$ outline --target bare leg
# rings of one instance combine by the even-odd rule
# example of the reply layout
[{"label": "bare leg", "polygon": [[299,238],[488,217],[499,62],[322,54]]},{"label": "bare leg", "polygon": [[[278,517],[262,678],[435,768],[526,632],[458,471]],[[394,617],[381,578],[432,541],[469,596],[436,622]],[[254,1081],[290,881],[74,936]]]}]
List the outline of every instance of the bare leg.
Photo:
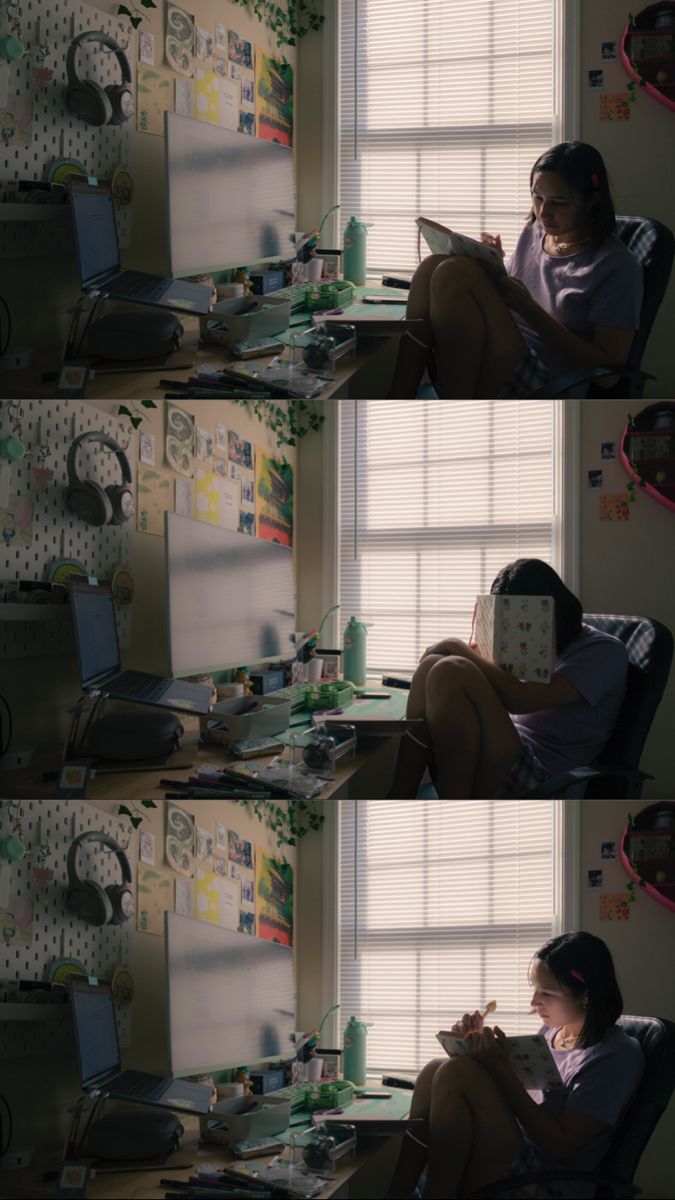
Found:
[{"label": "bare leg", "polygon": [[415,340],[407,335],[399,339],[397,361],[392,384],[388,399],[410,399],[416,396],[424,370],[428,367],[433,338],[432,330],[429,321],[430,299],[430,281],[437,266],[446,260],[446,255],[430,255],[423,260],[413,276],[406,309],[406,317],[425,321],[422,331],[415,333]]},{"label": "bare leg", "polygon": [[411,1118],[424,1120],[424,1125],[420,1131],[416,1130],[414,1136],[405,1135],[392,1181],[387,1192],[388,1197],[407,1197],[414,1189],[426,1165],[428,1156],[429,1126],[431,1103],[432,1083],[437,1070],[448,1060],[443,1058],[436,1058],[427,1063],[417,1078],[410,1111]]},{"label": "bare leg", "polygon": [[[416,797],[424,771],[429,764],[431,741],[430,734],[426,731],[420,734],[415,733],[416,742],[411,736],[403,736],[399,742],[398,757],[392,787],[389,793],[389,799],[410,799]],[[442,660],[442,655],[431,654],[424,657],[418,666],[413,677],[406,708],[406,716],[412,719],[424,719],[426,715],[426,681],[432,667]],[[429,748],[425,749],[419,742],[426,742]]]},{"label": "bare leg", "polygon": [[436,786],[440,797],[448,799],[492,798],[521,749],[521,742],[513,724],[500,699],[478,667],[467,659],[451,655],[435,661],[426,678],[426,719],[431,736],[437,772]]}]

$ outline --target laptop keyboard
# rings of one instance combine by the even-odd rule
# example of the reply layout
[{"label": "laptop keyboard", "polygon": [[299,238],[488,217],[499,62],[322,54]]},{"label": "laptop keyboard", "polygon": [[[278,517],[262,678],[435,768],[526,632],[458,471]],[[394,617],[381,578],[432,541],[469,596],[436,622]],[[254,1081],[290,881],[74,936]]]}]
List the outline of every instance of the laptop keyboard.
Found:
[{"label": "laptop keyboard", "polygon": [[128,1069],[115,1079],[114,1086],[117,1092],[123,1091],[126,1097],[141,1098],[145,1100],[159,1099],[166,1092],[172,1081]]},{"label": "laptop keyboard", "polygon": [[289,300],[292,313],[305,308],[305,296],[309,285],[306,283],[298,283],[267,294],[266,295],[278,300]]},{"label": "laptop keyboard", "polygon": [[124,271],[112,281],[116,292],[122,292],[126,296],[131,296],[145,300],[158,300],[163,296],[172,281],[165,278],[157,278],[137,271]]},{"label": "laptop keyboard", "polygon": [[305,1083],[292,1085],[266,1094],[275,1099],[290,1100],[291,1104],[291,1112],[304,1108],[305,1097],[309,1084]]},{"label": "laptop keyboard", "polygon": [[164,679],[133,671],[125,671],[113,681],[116,692],[123,692],[124,696],[132,697],[148,701],[160,699],[170,686],[171,682]]}]

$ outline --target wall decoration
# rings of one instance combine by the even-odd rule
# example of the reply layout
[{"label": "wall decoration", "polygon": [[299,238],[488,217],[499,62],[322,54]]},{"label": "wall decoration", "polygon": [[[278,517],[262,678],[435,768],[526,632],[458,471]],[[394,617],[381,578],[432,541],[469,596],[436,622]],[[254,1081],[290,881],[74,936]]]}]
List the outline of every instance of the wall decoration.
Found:
[{"label": "wall decoration", "polygon": [[675,513],[675,401],[662,401],[647,406],[634,416],[630,414],[621,439],[619,457],[625,471],[631,478],[626,488],[630,500],[634,500],[636,483],[650,498]]},{"label": "wall decoration", "polygon": [[244,933],[255,936],[255,913],[241,909],[239,915],[238,931]]},{"label": "wall decoration", "polygon": [[247,112],[240,108],[237,128],[239,132],[255,137],[256,128],[255,127],[255,112]]},{"label": "wall decoration", "polygon": [[199,467],[196,472],[196,497],[195,502],[196,518],[226,528],[235,530],[237,525],[237,511],[238,499],[236,485],[228,479]]},{"label": "wall decoration", "polygon": [[616,893],[603,893],[598,896],[599,910],[599,920],[628,920],[630,917],[630,908],[628,892],[620,892]]},{"label": "wall decoration", "polygon": [[255,87],[257,128],[259,138],[280,143],[289,147],[293,145],[293,69],[290,64],[280,62],[258,49],[256,56]]},{"label": "wall decoration", "polygon": [[241,867],[237,863],[230,861],[228,864],[228,869],[227,873],[229,878],[235,880],[241,880]]},{"label": "wall decoration", "polygon": [[587,74],[588,86],[589,88],[600,89],[604,87],[604,78],[602,70],[589,70]]},{"label": "wall decoration", "polygon": [[137,530],[141,532],[164,537],[164,513],[173,509],[173,493],[172,480],[168,474],[160,472],[153,468],[139,466],[137,486]]},{"label": "wall decoration", "polygon": [[193,16],[167,0],[166,9],[166,25],[165,52],[168,65],[179,74],[189,77],[194,76],[194,56],[195,24]]},{"label": "wall decoration", "polygon": [[244,506],[248,505],[253,506],[255,502],[255,483],[253,471],[242,471],[241,482],[241,501]]},{"label": "wall decoration", "polygon": [[156,68],[139,66],[137,78],[137,128],[139,132],[162,136],[164,132],[164,112],[171,111],[173,104],[173,80],[168,72],[161,71]]},{"label": "wall decoration", "polygon": [[263,848],[256,846],[255,861],[256,929],[258,937],[289,946],[293,945],[293,871],[291,865],[269,856]]},{"label": "wall decoration", "polygon": [[232,80],[236,81],[240,80],[241,76],[241,69],[238,64],[229,61],[228,66],[228,77]]},{"label": "wall decoration", "polygon": [[255,488],[257,537],[289,546],[293,546],[293,470],[290,464],[280,462],[270,456],[260,447],[256,447],[255,464]]},{"label": "wall decoration", "polygon": [[626,121],[630,119],[630,99],[628,91],[614,93],[602,93],[599,98],[599,117],[600,121]]},{"label": "wall decoration", "polygon": [[195,832],[195,822],[194,817],[177,806],[169,803],[167,809],[166,841],[165,845],[167,862],[178,874],[190,878],[194,875]]},{"label": "wall decoration", "polygon": [[255,97],[254,76],[244,76],[242,73],[241,82],[241,99],[242,105],[254,105],[255,101]]},{"label": "wall decoration", "polygon": [[192,484],[187,480],[179,478],[175,480],[175,512],[179,515],[189,517],[193,517],[193,499]]},{"label": "wall decoration", "polygon": [[228,857],[230,861],[242,867],[249,868],[253,868],[253,851],[251,842],[242,838],[234,831],[228,831]]},{"label": "wall decoration", "polygon": [[217,76],[219,104],[219,123],[221,127],[236,130],[239,117],[239,86],[232,80]]},{"label": "wall decoration", "polygon": [[604,493],[599,496],[599,517],[600,521],[627,521],[630,516],[630,507],[625,492],[619,493]]},{"label": "wall decoration", "polygon": [[599,888],[603,886],[603,872],[600,868],[595,870],[588,870],[587,875],[587,886],[590,888]]},{"label": "wall decoration", "polygon": [[31,945],[33,938],[33,903],[30,896],[20,896],[12,894],[8,899],[6,907],[0,909],[0,936],[4,948],[7,952],[10,946],[19,945]]},{"label": "wall decoration", "polygon": [[183,78],[176,78],[174,82],[175,88],[175,97],[174,102],[175,112],[179,115],[189,117],[193,117],[193,96],[194,92],[193,85],[193,81]]},{"label": "wall decoration", "polygon": [[255,513],[241,509],[239,513],[239,522],[237,528],[238,532],[244,533],[251,536],[255,536],[256,532],[255,521]]},{"label": "wall decoration", "polygon": [[202,460],[210,459],[213,455],[213,436],[207,431],[196,425],[196,458]]},{"label": "wall decoration", "polygon": [[220,23],[215,23],[215,49],[227,52],[228,46],[226,27]]},{"label": "wall decoration", "polygon": [[143,31],[139,31],[138,54],[139,62],[151,66],[155,66],[155,42],[154,35],[148,32]]},{"label": "wall decoration", "polygon": [[601,842],[601,858],[607,860],[616,859],[616,841],[611,840]]},{"label": "wall decoration", "polygon": [[226,478],[228,477],[228,472],[226,460],[217,456],[214,456],[213,463],[213,469],[215,473]]},{"label": "wall decoration", "polygon": [[175,878],[175,910],[177,914],[189,917],[193,917],[193,884],[191,880],[180,878]]},{"label": "wall decoration", "polygon": [[631,878],[627,890],[634,895],[636,882],[644,893],[675,913],[675,801],[663,801],[649,805],[633,817],[629,814],[628,821],[621,838],[619,858],[624,869]]},{"label": "wall decoration", "polygon": [[213,852],[213,835],[208,831],[198,826],[196,828],[196,843],[197,859],[204,860],[212,858]]},{"label": "wall decoration", "polygon": [[147,865],[155,866],[155,839],[153,834],[145,831],[139,831],[139,861]]},{"label": "wall decoration", "polygon": [[164,912],[172,909],[173,895],[172,878],[168,872],[139,864],[137,884],[137,931],[161,936],[164,932]]},{"label": "wall decoration", "polygon": [[606,61],[609,60],[615,60],[617,57],[617,42],[612,40],[610,40],[601,42],[601,58]]},{"label": "wall decoration", "polygon": [[195,36],[195,41],[196,59],[204,61],[212,58],[214,46],[214,39],[212,34],[208,31],[196,25]]},{"label": "wall decoration", "polygon": [[33,105],[31,101],[22,96],[9,96],[0,113],[0,137],[5,147],[12,147],[20,145],[31,145],[32,138]]},{"label": "wall decoration", "polygon": [[155,440],[154,435],[141,431],[139,434],[139,461],[146,465],[155,467]]},{"label": "wall decoration", "polygon": [[227,430],[224,424],[220,423],[215,423],[215,450],[223,454],[227,452],[228,448]]},{"label": "wall decoration", "polygon": [[219,77],[212,72],[200,66],[195,69],[195,115],[198,120],[217,125],[219,121]]},{"label": "wall decoration", "polygon": [[179,474],[186,478],[194,478],[194,418],[178,407],[168,404],[167,411],[166,455],[168,464]]},{"label": "wall decoration", "polygon": [[616,457],[616,441],[608,440],[601,443],[601,458],[604,460],[614,460]]},{"label": "wall decoration", "polygon": [[228,475],[230,479],[237,480],[241,480],[241,467],[236,463],[230,461],[228,468]]},{"label": "wall decoration", "polygon": [[675,110],[675,4],[670,0],[661,3],[649,5],[635,16],[631,14],[621,40],[620,55],[623,66],[633,81],[629,87],[634,87],[636,82],[646,94],[671,110]]},{"label": "wall decoration", "polygon": [[252,43],[242,38],[234,31],[228,31],[228,58],[233,62],[241,66],[252,69],[254,65],[253,58],[253,50]]},{"label": "wall decoration", "polygon": [[213,69],[216,74],[222,77],[229,78],[227,60],[216,54],[213,55]]},{"label": "wall decoration", "polygon": [[31,546],[33,541],[33,515],[34,511],[33,502],[26,497],[10,494],[8,508],[0,510],[0,540],[3,546],[10,548],[18,546]]},{"label": "wall decoration", "polygon": [[223,878],[214,872],[208,871],[200,867],[196,873],[196,888],[195,905],[197,918],[233,930],[237,928],[239,913],[239,887],[230,880]]},{"label": "wall decoration", "polygon": [[227,868],[227,860],[220,855],[214,854],[213,859],[213,871],[217,874],[227,877],[228,873]]},{"label": "wall decoration", "polygon": [[603,474],[602,470],[590,470],[587,472],[588,484],[588,488],[601,488],[603,485]]},{"label": "wall decoration", "polygon": [[234,431],[228,431],[228,457],[230,461],[242,467],[253,469],[253,455],[252,444],[241,437]]}]

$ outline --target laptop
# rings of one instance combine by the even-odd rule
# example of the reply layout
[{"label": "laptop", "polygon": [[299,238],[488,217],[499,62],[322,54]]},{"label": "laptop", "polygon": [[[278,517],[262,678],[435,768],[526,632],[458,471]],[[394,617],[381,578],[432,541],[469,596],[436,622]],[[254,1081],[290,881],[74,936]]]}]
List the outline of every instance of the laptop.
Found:
[{"label": "laptop", "polygon": [[72,575],[69,581],[73,621],[82,688],[86,691],[100,691],[113,698],[198,714],[208,714],[211,700],[211,689],[207,686],[178,679],[167,678],[121,668],[119,645],[112,590],[109,583]]},{"label": "laptop", "polygon": [[71,208],[81,283],[83,291],[95,291],[110,298],[198,314],[208,314],[212,296],[211,289],[207,286],[169,277],[157,277],[144,272],[123,270],[121,266],[113,199],[109,184],[75,176],[69,178]]},{"label": "laptop", "polygon": [[69,981],[75,1037],[83,1090],[103,1093],[107,1097],[200,1114],[208,1113],[211,1100],[211,1088],[206,1085],[130,1070],[121,1071],[117,1026],[110,985],[104,982],[90,983],[87,979],[71,976]]}]

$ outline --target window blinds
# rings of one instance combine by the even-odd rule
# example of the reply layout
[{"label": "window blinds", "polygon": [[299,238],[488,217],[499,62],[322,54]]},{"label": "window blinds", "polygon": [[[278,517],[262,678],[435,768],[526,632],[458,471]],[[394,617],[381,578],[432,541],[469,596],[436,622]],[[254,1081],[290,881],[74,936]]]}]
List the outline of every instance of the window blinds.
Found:
[{"label": "window blinds", "polygon": [[341,1032],[351,1015],[372,1024],[368,1037],[368,1070],[416,1072],[431,1058],[443,1053],[434,1036],[464,1014],[497,1000],[495,1022],[509,1034],[536,1032],[541,1022],[529,1012],[528,966],[533,953],[554,933],[555,805],[549,801],[411,801],[353,800],[340,803],[340,977],[339,992]]},{"label": "window blinds", "polygon": [[339,590],[341,630],[352,614],[368,624],[368,672],[413,671],[426,647],[445,636],[469,640],[476,594],[488,592],[499,568],[520,557],[537,557],[554,565],[555,404],[549,401],[370,401],[342,400],[339,406],[340,438],[340,521]]},{"label": "window blinds", "polygon": [[556,0],[421,0],[341,0],[340,13],[339,199],[342,228],[352,215],[372,225],[368,238],[368,273],[397,270],[412,272],[418,263],[415,217],[424,214],[474,238],[484,231],[501,234],[505,250],[510,254],[529,208],[529,172],[535,160],[554,141],[554,22]]}]

